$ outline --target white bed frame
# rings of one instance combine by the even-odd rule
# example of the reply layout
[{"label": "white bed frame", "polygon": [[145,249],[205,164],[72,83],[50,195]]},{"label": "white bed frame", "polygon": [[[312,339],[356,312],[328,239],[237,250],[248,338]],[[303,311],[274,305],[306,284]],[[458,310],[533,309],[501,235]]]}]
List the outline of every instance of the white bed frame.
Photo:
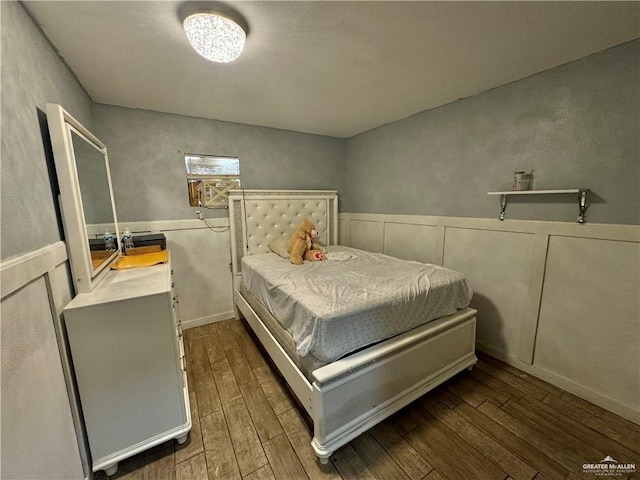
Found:
[{"label": "white bed frame", "polygon": [[229,208],[234,286],[234,300],[238,316],[243,315],[293,391],[314,422],[313,448],[322,463],[326,463],[334,451],[427,392],[466,368],[471,368],[477,361],[475,354],[476,310],[468,308],[352,354],[312,372],[313,382],[309,382],[267,328],[259,316],[240,292],[242,256],[269,252],[268,242],[279,236],[290,236],[302,217],[310,217],[319,232],[319,242],[328,245],[337,244],[338,231],[337,191],[232,190],[229,196]]}]

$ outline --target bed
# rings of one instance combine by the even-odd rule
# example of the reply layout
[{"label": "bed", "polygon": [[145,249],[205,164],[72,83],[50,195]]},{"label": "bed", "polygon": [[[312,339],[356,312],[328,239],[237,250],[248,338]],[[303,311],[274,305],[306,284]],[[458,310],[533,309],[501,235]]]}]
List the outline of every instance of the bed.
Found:
[{"label": "bed", "polygon": [[[326,463],[334,451],[438,385],[477,362],[475,351],[476,311],[467,306],[472,294],[463,276],[447,269],[394,259],[378,254],[337,246],[338,230],[337,191],[232,190],[229,196],[229,208],[235,309],[238,316],[243,316],[313,421],[314,431],[312,446],[321,462]],[[270,251],[268,244],[275,239],[289,236],[303,217],[307,217],[317,226],[319,242],[327,246],[329,260],[295,266]],[[355,278],[341,281],[346,272],[361,272],[365,279],[361,286]],[[386,276],[371,283],[374,272],[384,272]],[[416,278],[415,283],[408,284],[408,277]]]}]

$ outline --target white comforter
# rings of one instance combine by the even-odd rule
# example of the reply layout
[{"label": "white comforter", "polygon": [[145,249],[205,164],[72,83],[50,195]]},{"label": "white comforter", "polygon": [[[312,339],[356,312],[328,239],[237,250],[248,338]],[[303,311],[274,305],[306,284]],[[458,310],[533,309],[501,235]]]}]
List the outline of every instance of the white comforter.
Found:
[{"label": "white comforter", "polygon": [[468,306],[473,292],[462,274],[439,266],[406,261],[383,255],[344,247],[328,247],[329,256],[337,259],[318,262],[306,262],[301,266],[292,265],[288,260],[271,253],[246,256],[242,259],[243,280],[248,291],[267,307],[273,315],[293,337],[299,356],[312,355],[323,362],[331,362],[357,349],[399,334]]}]

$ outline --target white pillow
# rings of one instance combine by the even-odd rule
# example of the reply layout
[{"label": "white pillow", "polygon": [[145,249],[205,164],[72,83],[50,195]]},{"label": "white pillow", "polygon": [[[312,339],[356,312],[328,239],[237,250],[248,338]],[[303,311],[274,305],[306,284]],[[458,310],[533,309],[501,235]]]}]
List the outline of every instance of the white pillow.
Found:
[{"label": "white pillow", "polygon": [[291,237],[281,236],[277,238],[272,240],[268,244],[269,249],[273,252],[284,258],[289,259],[289,254],[287,251],[288,244]]}]

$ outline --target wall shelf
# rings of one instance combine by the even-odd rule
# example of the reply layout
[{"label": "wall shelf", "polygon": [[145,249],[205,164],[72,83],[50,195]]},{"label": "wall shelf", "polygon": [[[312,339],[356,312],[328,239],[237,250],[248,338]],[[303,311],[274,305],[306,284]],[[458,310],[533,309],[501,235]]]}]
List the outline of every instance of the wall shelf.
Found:
[{"label": "wall shelf", "polygon": [[488,195],[492,195],[499,196],[501,205],[500,220],[504,220],[507,201],[507,197],[511,195],[543,195],[566,194],[578,194],[578,199],[579,213],[577,221],[579,223],[585,223],[585,213],[587,205],[586,199],[589,189],[573,188],[571,189],[537,190],[507,191],[500,191],[488,192]]}]

